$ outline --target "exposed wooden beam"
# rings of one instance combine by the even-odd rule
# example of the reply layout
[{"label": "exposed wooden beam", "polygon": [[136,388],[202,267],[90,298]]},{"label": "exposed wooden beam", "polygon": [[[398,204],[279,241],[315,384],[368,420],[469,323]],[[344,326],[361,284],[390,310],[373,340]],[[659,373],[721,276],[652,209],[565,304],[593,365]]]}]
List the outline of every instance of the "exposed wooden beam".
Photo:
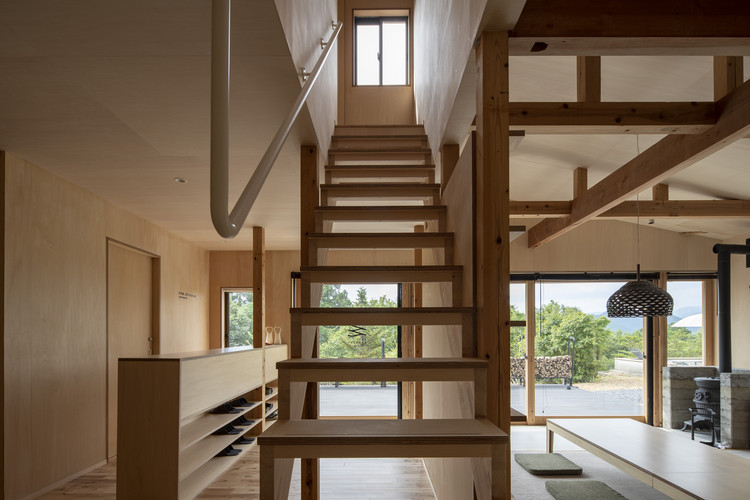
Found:
[{"label": "exposed wooden beam", "polygon": [[601,58],[597,56],[577,56],[577,98],[578,102],[585,102],[592,103],[601,101]]},{"label": "exposed wooden beam", "polygon": [[573,176],[573,199],[577,198],[586,192],[588,188],[588,180],[587,175],[588,169],[581,167],[574,169]]},{"label": "exposed wooden beam", "polygon": [[623,133],[694,134],[704,132],[716,123],[717,117],[714,102],[584,102],[511,102],[510,107],[510,123],[512,127],[522,129],[528,134],[582,134]]},{"label": "exposed wooden beam", "polygon": [[[750,218],[750,200],[682,200],[652,201],[639,201],[637,208],[635,201],[626,201],[598,215],[597,218],[626,218],[637,217],[639,210],[642,217],[653,218],[727,219],[740,218]],[[510,201],[510,217],[562,217],[571,215],[572,201]]]},{"label": "exposed wooden beam", "polygon": [[714,99],[718,101],[741,85],[744,80],[743,58],[736,56],[714,56]]},{"label": "exposed wooden beam", "polygon": [[510,55],[573,55],[577,56],[612,55],[750,55],[750,4],[731,0],[665,0],[656,2],[649,0],[566,0],[564,9],[560,9],[560,0],[528,0],[509,40]]},{"label": "exposed wooden beam", "polygon": [[573,202],[570,216],[556,219],[547,219],[529,230],[528,237],[530,247],[535,247],[547,242],[610,209],[641,191],[656,184],[745,136],[750,130],[750,82],[746,82],[730,94],[719,101],[717,107],[721,114],[716,124],[704,133],[692,135],[669,135],[617,170],[595,185]]}]

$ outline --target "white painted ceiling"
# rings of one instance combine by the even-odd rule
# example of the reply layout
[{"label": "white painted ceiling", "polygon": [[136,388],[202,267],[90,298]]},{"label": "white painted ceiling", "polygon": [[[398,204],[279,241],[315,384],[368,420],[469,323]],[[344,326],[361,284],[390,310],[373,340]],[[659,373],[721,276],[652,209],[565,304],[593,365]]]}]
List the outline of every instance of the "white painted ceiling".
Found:
[{"label": "white painted ceiling", "polygon": [[[210,2],[206,0],[102,0],[38,1],[4,0],[0,5],[0,148],[17,155],[209,250],[251,248],[251,230],[226,243],[214,233],[209,217],[209,106]],[[233,12],[233,49],[230,198],[235,201],[300,89],[299,80],[272,0],[234,1]],[[527,135],[512,154],[511,198],[521,200],[562,200],[571,198],[573,169],[587,166],[591,185],[637,155],[635,135]],[[613,101],[668,101],[713,100],[710,57],[605,57],[602,63],[602,99]],[[264,225],[268,249],[293,249],[299,247],[298,145],[315,139],[306,111],[285,147],[245,226]],[[667,181],[673,199],[750,198],[750,140],[745,139],[687,169]],[[511,57],[511,101],[575,101],[575,61],[572,57]],[[655,225],[678,231],[706,231],[705,236],[722,239],[750,232],[749,220],[661,220]],[[473,99],[456,100],[459,113],[472,114]],[[639,136],[640,151],[657,141],[659,136]],[[186,178],[187,184],[175,184],[174,177]]]}]

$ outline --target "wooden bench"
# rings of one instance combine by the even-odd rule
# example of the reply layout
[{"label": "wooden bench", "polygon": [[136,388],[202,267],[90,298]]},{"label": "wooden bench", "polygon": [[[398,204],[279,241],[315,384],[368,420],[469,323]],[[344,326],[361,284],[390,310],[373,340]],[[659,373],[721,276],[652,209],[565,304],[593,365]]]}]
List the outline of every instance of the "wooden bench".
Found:
[{"label": "wooden bench", "polygon": [[714,448],[690,440],[671,431],[650,426],[631,419],[549,419],[547,423],[547,452],[553,452],[555,433],[674,499],[730,499],[747,498],[750,493],[750,460],[727,451]]}]

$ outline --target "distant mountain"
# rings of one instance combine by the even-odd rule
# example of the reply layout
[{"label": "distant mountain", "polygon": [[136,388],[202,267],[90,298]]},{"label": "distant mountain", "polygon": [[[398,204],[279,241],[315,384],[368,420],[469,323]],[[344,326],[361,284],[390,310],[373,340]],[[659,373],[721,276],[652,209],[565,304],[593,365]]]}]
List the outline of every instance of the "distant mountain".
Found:
[{"label": "distant mountain", "polygon": [[[643,320],[640,318],[607,318],[611,320],[608,327],[613,332],[620,330],[624,332],[631,333],[643,328]],[[670,324],[674,323],[684,318],[701,312],[701,307],[684,307],[674,310],[672,315],[668,317],[667,323]],[[597,317],[607,317],[606,311],[601,313],[593,314]]]}]

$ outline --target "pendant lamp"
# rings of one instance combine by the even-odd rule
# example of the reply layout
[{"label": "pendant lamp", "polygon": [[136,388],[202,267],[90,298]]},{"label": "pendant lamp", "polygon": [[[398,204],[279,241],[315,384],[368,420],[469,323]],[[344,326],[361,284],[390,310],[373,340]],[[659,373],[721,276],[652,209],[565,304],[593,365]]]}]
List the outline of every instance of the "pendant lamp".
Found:
[{"label": "pendant lamp", "polygon": [[668,316],[672,314],[673,306],[673,300],[670,294],[650,281],[640,280],[640,264],[638,264],[636,281],[632,281],[625,284],[610,297],[607,302],[607,317],[635,317],[658,316]]},{"label": "pendant lamp", "polygon": [[[672,314],[673,308],[673,299],[670,294],[650,281],[644,281],[640,279],[640,223],[639,202],[638,195],[636,200],[637,212],[637,268],[636,281],[632,281],[625,284],[610,297],[607,302],[607,317],[643,317],[668,316]],[[637,151],[639,156],[638,137],[637,135]]]}]

